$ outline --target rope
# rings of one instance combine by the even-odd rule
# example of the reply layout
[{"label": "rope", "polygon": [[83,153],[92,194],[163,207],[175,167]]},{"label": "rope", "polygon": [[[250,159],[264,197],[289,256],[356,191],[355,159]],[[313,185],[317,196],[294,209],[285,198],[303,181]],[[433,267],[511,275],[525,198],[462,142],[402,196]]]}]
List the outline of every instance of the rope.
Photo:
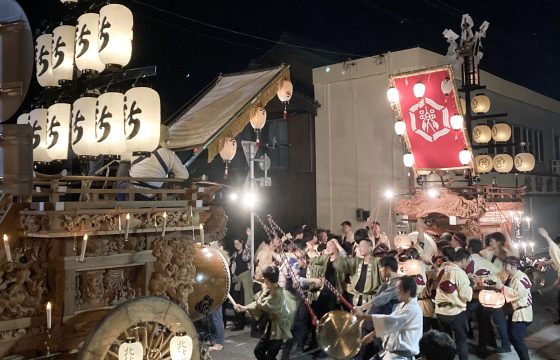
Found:
[{"label": "rope", "polygon": [[340,302],[344,304],[350,311],[354,312],[355,310],[354,306],[345,299],[343,295],[339,292],[337,288],[332,285],[325,277],[321,278],[325,286],[332,292],[336,295]]}]

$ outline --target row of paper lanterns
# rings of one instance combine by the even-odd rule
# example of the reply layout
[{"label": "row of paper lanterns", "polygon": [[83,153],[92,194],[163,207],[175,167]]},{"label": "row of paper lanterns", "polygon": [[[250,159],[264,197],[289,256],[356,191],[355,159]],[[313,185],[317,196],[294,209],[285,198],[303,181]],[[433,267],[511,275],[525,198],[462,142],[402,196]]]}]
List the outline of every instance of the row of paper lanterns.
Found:
[{"label": "row of paper lanterns", "polygon": [[487,144],[490,140],[494,140],[496,142],[506,142],[510,140],[512,132],[511,128],[508,124],[504,123],[497,123],[491,128],[486,125],[478,125],[473,128],[472,133],[473,139],[476,143],[483,144]]},{"label": "row of paper lanterns", "polygon": [[475,167],[478,173],[487,173],[493,170],[499,173],[507,173],[513,170],[514,166],[518,172],[529,172],[533,170],[535,166],[535,157],[530,153],[519,153],[513,157],[508,154],[501,154],[495,155],[493,159],[490,155],[484,154],[475,156],[474,161]]},{"label": "row of paper lanterns", "polygon": [[106,66],[113,66],[122,67],[127,65],[131,59],[133,31],[133,14],[127,7],[117,4],[110,4],[102,7],[98,13],[85,13],[79,17],[76,26],[68,25],[61,25],[55,28],[52,34],[42,34],[36,39],[35,54],[37,80],[42,87],[60,87],[60,82],[72,81],[74,73],[74,65],[83,72],[102,72]]},{"label": "row of paper lanterns", "polygon": [[[169,343],[169,353],[172,360],[191,360],[193,349],[193,339],[184,332],[179,332],[172,337]],[[134,338],[128,338],[119,346],[118,353],[118,360],[140,360],[144,359],[144,348],[141,342]]]},{"label": "row of paper lanterns", "polygon": [[[472,155],[471,151],[467,149],[462,149],[464,150],[459,151],[458,156],[460,163],[465,166],[469,164],[470,163],[472,159]],[[405,167],[410,168],[414,166],[415,160],[414,155],[411,153],[405,153],[403,156],[403,163]]]},{"label": "row of paper lanterns", "polygon": [[33,157],[35,162],[44,162],[67,159],[69,144],[76,155],[81,156],[113,155],[131,154],[137,152],[151,152],[157,148],[159,141],[161,117],[160,112],[160,98],[156,91],[147,87],[135,87],[130,89],[124,94],[120,92],[107,92],[97,96],[84,96],[76,100],[72,104],[60,102],[52,105],[47,108],[38,108],[18,116],[17,124],[30,124],[33,130]]}]

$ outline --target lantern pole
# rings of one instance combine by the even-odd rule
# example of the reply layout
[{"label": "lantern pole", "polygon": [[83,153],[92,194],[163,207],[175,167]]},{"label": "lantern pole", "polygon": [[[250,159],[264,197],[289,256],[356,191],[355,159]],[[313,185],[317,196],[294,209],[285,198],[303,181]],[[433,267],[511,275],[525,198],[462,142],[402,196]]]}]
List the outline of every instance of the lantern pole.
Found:
[{"label": "lantern pole", "polygon": [[[251,206],[250,220],[250,224],[251,232],[249,241],[251,246],[251,275],[254,279],[255,271],[255,247],[254,236],[255,224],[254,222],[255,218],[254,205]],[[255,181],[254,166],[255,162],[256,146],[256,142],[250,142],[249,152],[249,156],[250,174],[249,173],[250,191],[254,196]]]}]

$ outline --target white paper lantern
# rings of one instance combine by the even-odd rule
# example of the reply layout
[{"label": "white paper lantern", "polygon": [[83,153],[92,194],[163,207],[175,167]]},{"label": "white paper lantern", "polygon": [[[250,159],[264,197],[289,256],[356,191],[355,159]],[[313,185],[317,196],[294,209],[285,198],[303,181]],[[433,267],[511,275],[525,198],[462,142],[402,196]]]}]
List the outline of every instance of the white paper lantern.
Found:
[{"label": "white paper lantern", "polygon": [[505,303],[505,298],[503,294],[494,290],[486,289],[482,289],[479,294],[479,303],[485,307],[492,308],[501,308]]},{"label": "white paper lantern", "polygon": [[475,126],[472,132],[473,138],[473,140],[477,143],[481,144],[485,144],[489,142],[491,140],[492,136],[492,131],[490,127],[486,125],[479,125]]},{"label": "white paper lantern", "polygon": [[421,98],[424,96],[426,87],[425,86],[421,81],[418,81],[413,87],[413,92],[416,98]]},{"label": "white paper lantern", "polygon": [[533,170],[535,166],[535,157],[530,153],[520,153],[515,156],[514,161],[515,167],[518,171],[523,172],[529,172]]},{"label": "white paper lantern", "polygon": [[506,154],[499,154],[495,156],[493,160],[493,164],[494,170],[500,173],[506,173],[510,172],[513,168],[514,164],[513,158],[510,155]]},{"label": "white paper lantern", "polygon": [[267,114],[266,110],[262,107],[257,107],[252,115],[250,119],[251,126],[256,130],[260,130],[264,127],[266,122]]},{"label": "white paper lantern", "polygon": [[127,65],[131,59],[133,32],[133,14],[126,6],[117,4],[110,4],[101,8],[99,14],[99,55],[100,59],[104,64],[114,66],[123,67]]},{"label": "white paper lantern", "polygon": [[397,272],[398,276],[415,276],[422,273],[422,266],[419,260],[414,259],[410,259],[404,262],[399,262],[398,266],[398,270]]},{"label": "white paper lantern", "polygon": [[474,160],[476,171],[479,173],[488,173],[492,171],[493,167],[493,160],[491,156],[487,155],[483,154],[485,155],[479,155],[475,156]]},{"label": "white paper lantern", "polygon": [[53,34],[44,34],[39,36],[36,40],[35,51],[35,55],[36,75],[38,83],[43,87],[55,87],[59,86],[58,82],[55,79],[52,70],[51,51]]},{"label": "white paper lantern", "polygon": [[411,167],[414,165],[414,158],[413,154],[409,153],[403,155],[403,162],[405,166],[406,167],[410,168]]},{"label": "white paper lantern", "polygon": [[78,3],[78,0],[62,0],[60,1],[64,4],[73,4]]},{"label": "white paper lantern", "polygon": [[394,126],[395,132],[398,136],[403,136],[406,132],[406,125],[404,121],[400,120],[396,122],[395,122]]},{"label": "white paper lantern", "polygon": [[179,333],[171,339],[170,344],[170,354],[172,360],[190,360],[192,355],[193,347],[193,343],[192,338],[184,333]]},{"label": "white paper lantern", "polygon": [[390,87],[387,91],[387,97],[388,101],[392,104],[397,103],[399,100],[399,94],[398,90],[394,87]]},{"label": "white paper lantern", "polygon": [[48,110],[43,108],[35,109],[30,112],[30,118],[29,122],[32,127],[33,133],[33,161],[38,162],[47,162],[51,160],[48,156],[46,150],[47,144],[46,140],[47,118]]},{"label": "white paper lantern", "polygon": [[470,151],[466,149],[459,151],[459,159],[461,164],[464,165],[468,165],[470,162],[472,158],[472,155]]},{"label": "white paper lantern", "polygon": [[71,112],[71,105],[67,103],[57,103],[52,105],[48,109],[47,120],[46,143],[46,148],[47,156],[52,160],[64,160],[68,158],[69,132]]},{"label": "white paper lantern", "polygon": [[99,32],[99,14],[93,13],[85,13],[78,18],[76,27],[75,50],[75,61],[77,68],[85,72],[100,72],[104,70],[105,66],[99,57],[99,40],[98,36]]},{"label": "white paper lantern", "polygon": [[227,162],[232,161],[235,156],[237,148],[237,144],[235,139],[230,137],[228,137],[224,142],[224,144],[219,153],[222,159]]},{"label": "white paper lantern", "polygon": [[457,130],[461,130],[463,127],[464,119],[463,121],[463,116],[462,116],[458,114],[454,114],[450,119],[450,122],[452,129]]},{"label": "white paper lantern", "polygon": [[25,125],[29,124],[30,117],[29,113],[21,113],[23,114],[19,115],[16,121],[16,124],[21,125]]},{"label": "white paper lantern", "polygon": [[141,343],[132,339],[128,339],[120,345],[118,351],[118,360],[143,360],[143,353],[144,349]]},{"label": "white paper lantern", "polygon": [[97,98],[85,96],[76,100],[73,104],[72,108],[71,125],[71,142],[72,150],[79,156],[95,156],[99,154],[95,135],[96,117],[95,119]]},{"label": "white paper lantern", "polygon": [[278,91],[277,90],[277,95],[280,101],[283,102],[289,102],[292,97],[293,93],[293,84],[288,80],[283,80]]},{"label": "white paper lantern", "polygon": [[498,123],[493,126],[492,131],[492,137],[494,141],[499,142],[504,142],[508,141],[511,137],[511,132],[512,134],[511,128],[508,124],[504,123]]},{"label": "white paper lantern", "polygon": [[450,78],[446,77],[441,83],[441,89],[444,95],[449,95],[453,90],[453,82]]},{"label": "white paper lantern", "polygon": [[158,93],[153,89],[146,87],[134,87],[126,92],[124,100],[125,104],[124,111],[125,120],[124,127],[124,131],[126,143],[126,151],[130,153],[139,152],[151,152],[155,150],[159,143],[160,134],[161,116],[160,98]]},{"label": "white paper lantern", "polygon": [[486,95],[482,94],[476,94],[471,101],[471,105],[472,111],[479,114],[488,112],[490,108],[490,100]]},{"label": "white paper lantern", "polygon": [[95,132],[95,137],[97,144],[97,152],[103,155],[121,155],[126,151],[126,147],[124,129],[124,94],[117,92],[108,92],[101,95],[97,98]]},{"label": "white paper lantern", "polygon": [[52,56],[52,70],[55,80],[60,83],[60,81],[70,81],[73,79],[74,63],[75,30],[75,26],[65,25],[57,26],[53,31],[53,36],[51,52]]}]

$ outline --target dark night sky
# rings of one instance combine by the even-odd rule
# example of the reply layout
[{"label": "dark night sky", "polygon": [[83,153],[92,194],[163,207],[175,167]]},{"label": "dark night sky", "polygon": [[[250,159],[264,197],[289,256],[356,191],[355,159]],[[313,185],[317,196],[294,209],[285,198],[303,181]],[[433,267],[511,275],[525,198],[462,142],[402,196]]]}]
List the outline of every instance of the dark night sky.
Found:
[{"label": "dark night sky", "polygon": [[[274,44],[197,24],[172,14],[181,15],[223,27],[276,40],[284,31],[320,44],[322,48],[360,55],[374,55],[420,45],[437,53],[445,53],[447,44],[441,33],[447,27],[458,33],[461,15],[467,12],[473,17],[476,29],[484,19],[490,22],[490,28],[483,43],[485,55],[480,67],[498,76],[560,100],[560,47],[557,42],[560,35],[560,2],[556,0],[515,1],[397,0],[390,1],[372,0],[292,0],[278,1],[262,0],[220,1],[122,0],[135,14],[133,55],[129,68],[157,64],[159,75],[152,83],[161,94],[164,120],[190,99],[218,74],[243,71],[252,59],[257,59]],[[60,21],[65,11],[58,0],[19,0],[28,15],[33,29],[40,28],[42,20]],[[164,13],[143,5],[139,1],[172,13]]]}]

